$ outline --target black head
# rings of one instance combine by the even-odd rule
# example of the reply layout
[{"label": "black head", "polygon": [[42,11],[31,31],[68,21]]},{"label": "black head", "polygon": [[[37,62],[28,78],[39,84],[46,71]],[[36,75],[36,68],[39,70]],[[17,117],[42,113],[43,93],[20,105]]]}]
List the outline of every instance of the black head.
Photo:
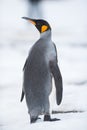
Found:
[{"label": "black head", "polygon": [[42,33],[48,30],[51,30],[51,28],[47,21],[40,19],[33,19],[25,17],[21,17],[24,19],[28,20],[29,21],[34,25],[35,25],[39,32]]}]

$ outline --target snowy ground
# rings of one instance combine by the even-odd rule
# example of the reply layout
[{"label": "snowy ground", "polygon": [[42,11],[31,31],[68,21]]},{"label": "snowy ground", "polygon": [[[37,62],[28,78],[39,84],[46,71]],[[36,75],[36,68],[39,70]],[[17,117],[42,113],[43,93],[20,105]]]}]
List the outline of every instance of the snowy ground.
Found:
[{"label": "snowy ground", "polygon": [[51,96],[51,110],[57,111],[57,114],[52,114],[52,117],[55,117],[61,119],[61,121],[55,122],[43,122],[43,116],[41,116],[41,120],[34,124],[30,126],[29,120],[29,116],[27,112],[26,102],[20,103],[21,90],[22,86],[22,69],[29,50],[33,43],[38,39],[39,35],[37,31],[32,25],[28,25],[25,21],[21,19],[22,16],[26,16],[27,11],[26,10],[26,2],[23,0],[4,0],[0,2],[0,130],[20,130],[18,129],[25,130],[49,130],[47,129],[54,130],[66,130],[64,129],[71,130],[87,130],[87,100],[86,102],[87,96],[87,20],[86,16],[87,8],[87,0],[63,0],[56,2],[49,2],[47,1],[42,4],[44,14],[44,18],[48,20],[52,26],[53,30],[53,40],[57,46],[58,54],[59,64],[63,78],[64,90],[63,96],[63,100],[60,106],[58,106],[53,102],[55,102],[54,95],[55,91],[54,90]]}]

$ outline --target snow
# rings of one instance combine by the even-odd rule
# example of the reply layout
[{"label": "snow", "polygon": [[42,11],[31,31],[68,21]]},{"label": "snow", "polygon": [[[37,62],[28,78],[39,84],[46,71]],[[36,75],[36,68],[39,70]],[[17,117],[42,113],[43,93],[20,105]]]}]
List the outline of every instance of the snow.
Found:
[{"label": "snow", "polygon": [[8,1],[2,0],[4,1],[0,1],[0,57],[0,113],[0,130],[20,130],[18,129],[25,130],[44,130],[48,129],[53,130],[53,129],[58,130],[63,130],[67,129],[72,130],[87,130],[87,100],[86,102],[87,96],[87,19],[86,15],[87,9],[87,0],[62,0],[57,2],[52,0],[51,2],[47,1],[43,2],[42,7],[44,14],[44,18],[48,20],[52,27],[53,36],[52,38],[55,43],[57,47],[58,55],[58,60],[60,68],[63,78],[63,99],[61,105],[57,106],[55,102],[55,88],[53,84],[53,91],[50,97],[51,111],[56,111],[58,114],[51,114],[52,117],[61,119],[60,121],[54,122],[43,122],[43,116],[41,116],[41,120],[39,120],[34,124],[31,125],[29,122],[29,117],[25,100],[21,104],[20,101],[22,86],[23,78],[22,71],[24,63],[28,54],[29,50],[35,41],[39,38],[39,34],[35,28],[30,23],[30,25],[20,18],[23,16],[26,16],[28,6],[26,1],[22,0],[6,0]]}]

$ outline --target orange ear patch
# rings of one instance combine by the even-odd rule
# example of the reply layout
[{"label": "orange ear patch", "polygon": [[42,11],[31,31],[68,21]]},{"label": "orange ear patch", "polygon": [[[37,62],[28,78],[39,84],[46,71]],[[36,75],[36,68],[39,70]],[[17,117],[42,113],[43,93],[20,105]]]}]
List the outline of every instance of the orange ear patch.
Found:
[{"label": "orange ear patch", "polygon": [[48,28],[48,26],[44,25],[41,27],[41,33],[46,31]]}]

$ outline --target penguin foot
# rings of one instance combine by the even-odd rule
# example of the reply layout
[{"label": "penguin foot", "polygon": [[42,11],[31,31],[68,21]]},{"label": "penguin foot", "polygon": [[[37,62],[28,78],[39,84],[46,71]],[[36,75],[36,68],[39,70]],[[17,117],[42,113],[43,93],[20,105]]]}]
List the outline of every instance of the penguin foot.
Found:
[{"label": "penguin foot", "polygon": [[44,121],[59,121],[60,119],[55,118],[51,119],[50,115],[45,115],[44,117]]},{"label": "penguin foot", "polygon": [[32,117],[30,123],[35,123],[38,119],[42,119],[39,117]]}]

